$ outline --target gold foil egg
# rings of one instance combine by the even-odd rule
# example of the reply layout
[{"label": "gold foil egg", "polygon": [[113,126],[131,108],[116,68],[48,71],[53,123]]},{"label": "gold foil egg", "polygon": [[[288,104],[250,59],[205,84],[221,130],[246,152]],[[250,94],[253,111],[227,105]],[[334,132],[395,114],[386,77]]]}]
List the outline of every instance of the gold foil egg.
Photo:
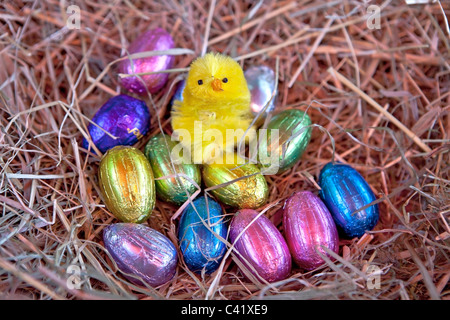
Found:
[{"label": "gold foil egg", "polygon": [[213,163],[215,164],[204,164],[202,172],[203,180],[206,186],[211,189],[211,193],[221,202],[228,205],[242,209],[253,209],[261,207],[267,201],[268,195],[268,186],[265,178],[261,173],[259,168],[254,164],[246,162],[235,155],[233,161],[227,161],[224,159],[223,164]]},{"label": "gold foil egg", "polygon": [[149,217],[155,205],[155,183],[153,173],[149,162],[143,153],[139,150],[133,147],[127,146],[118,146],[109,150],[103,157],[99,166],[99,181],[100,187],[106,207],[114,214],[114,216],[123,222],[142,223]]},{"label": "gold foil egg", "polygon": [[200,186],[201,181],[201,175],[199,166],[190,162],[190,159],[183,158],[174,151],[179,142],[173,141],[169,137],[159,134],[150,139],[146,146],[144,152],[150,163],[155,178],[156,194],[158,198],[164,201],[181,205],[188,200],[188,197],[198,190],[196,185]]}]

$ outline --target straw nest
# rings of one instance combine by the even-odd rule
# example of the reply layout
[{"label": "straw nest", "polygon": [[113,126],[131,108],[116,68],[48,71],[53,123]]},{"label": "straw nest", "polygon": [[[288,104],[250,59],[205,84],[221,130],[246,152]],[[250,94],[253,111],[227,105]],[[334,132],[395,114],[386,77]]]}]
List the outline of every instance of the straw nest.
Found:
[{"label": "straw nest", "polygon": [[[115,298],[146,299],[249,299],[256,298],[323,299],[449,299],[450,192],[449,161],[450,55],[449,2],[416,4],[411,1],[294,1],[202,1],[198,0],[149,2],[110,1],[106,2],[74,1],[80,9],[80,29],[69,29],[67,22],[74,18],[67,2],[53,1],[16,1],[1,3],[0,134],[0,297],[26,299],[92,299]],[[102,231],[107,225],[118,221],[106,209],[99,195],[97,176],[99,157],[88,157],[80,142],[89,120],[106,99],[125,91],[119,87],[116,60],[123,55],[128,44],[142,31],[161,26],[172,34],[178,48],[191,49],[195,54],[177,55],[175,68],[184,68],[205,50],[221,52],[236,57],[243,67],[262,64],[278,69],[279,83],[276,111],[288,108],[306,109],[314,124],[311,141],[300,162],[283,175],[267,176],[270,189],[269,201],[261,210],[282,229],[280,217],[275,214],[287,197],[296,190],[318,190],[317,179],[320,168],[332,158],[350,164],[366,178],[378,197],[381,215],[377,227],[359,239],[341,240],[339,256],[319,269],[307,273],[295,266],[288,279],[270,285],[250,282],[231,259],[227,260],[222,271],[204,277],[193,274],[180,262],[175,278],[158,289],[132,286],[116,268],[103,246]],[[151,132],[137,143],[140,149],[161,129],[171,134],[169,101],[180,72],[175,70],[170,76],[167,86],[156,95],[144,97],[152,113]],[[177,220],[170,219],[178,209],[159,200],[152,215],[146,223],[176,241]]]}]

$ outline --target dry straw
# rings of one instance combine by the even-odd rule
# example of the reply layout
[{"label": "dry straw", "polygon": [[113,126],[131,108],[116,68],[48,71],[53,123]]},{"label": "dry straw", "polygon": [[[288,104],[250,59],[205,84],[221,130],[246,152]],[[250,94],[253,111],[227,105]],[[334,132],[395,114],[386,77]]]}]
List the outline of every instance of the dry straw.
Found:
[{"label": "dry straw", "polygon": [[[399,1],[377,2],[379,11],[368,11],[368,1],[289,1],[143,1],[133,4],[129,1],[77,2],[80,9],[80,29],[71,29],[67,22],[74,17],[58,0],[25,2],[5,1],[0,7],[0,298],[39,299],[253,299],[449,299],[450,191],[449,163],[450,129],[450,36],[448,26],[450,3],[443,1],[422,3]],[[181,262],[174,280],[158,288],[139,288],[125,280],[103,247],[102,232],[106,225],[117,222],[105,207],[100,197],[96,174],[100,158],[81,148],[81,140],[94,113],[107,99],[124,91],[118,86],[117,61],[126,51],[127,44],[140,32],[157,27],[168,29],[180,50],[166,88],[156,95],[144,97],[153,114],[151,132],[137,144],[141,149],[150,138],[162,131],[170,135],[170,100],[175,84],[194,57],[208,51],[219,51],[234,57],[245,67],[262,64],[275,68],[278,59],[279,80],[276,112],[289,107],[307,110],[314,124],[311,142],[301,160],[293,169],[281,175],[267,177],[270,189],[270,201],[260,210],[282,230],[279,209],[286,198],[296,190],[318,191],[317,178],[320,168],[332,158],[353,165],[367,180],[377,194],[381,217],[376,228],[359,239],[341,240],[340,251],[321,268],[307,273],[295,266],[290,277],[278,283],[268,284],[244,277],[230,254],[215,274],[199,276],[192,273]],[[175,242],[179,208],[159,201],[147,225],[162,232]]]}]

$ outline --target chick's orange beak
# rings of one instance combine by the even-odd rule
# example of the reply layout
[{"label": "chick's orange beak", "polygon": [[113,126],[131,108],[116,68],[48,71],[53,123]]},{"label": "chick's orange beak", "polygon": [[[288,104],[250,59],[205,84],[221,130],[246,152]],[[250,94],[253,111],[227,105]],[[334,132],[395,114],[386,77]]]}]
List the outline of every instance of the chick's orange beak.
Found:
[{"label": "chick's orange beak", "polygon": [[221,80],[216,78],[212,81],[211,85],[214,91],[223,91],[222,86],[222,82]]}]

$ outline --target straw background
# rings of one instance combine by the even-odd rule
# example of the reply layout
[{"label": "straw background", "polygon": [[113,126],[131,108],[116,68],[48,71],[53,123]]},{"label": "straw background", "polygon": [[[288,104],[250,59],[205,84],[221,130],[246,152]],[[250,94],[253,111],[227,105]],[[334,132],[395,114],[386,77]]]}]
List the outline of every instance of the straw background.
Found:
[{"label": "straw background", "polygon": [[[423,4],[408,4],[404,1],[309,1],[168,0],[164,1],[28,1],[14,0],[0,3],[0,298],[9,299],[234,299],[271,298],[312,299],[450,299],[450,175],[450,33],[449,29],[450,3],[446,1]],[[117,64],[111,63],[124,54],[127,46],[140,32],[161,26],[171,33],[178,48],[190,49],[196,53],[176,56],[175,68],[185,68],[204,50],[221,52],[238,58],[244,69],[252,65],[265,64],[275,69],[278,58],[279,91],[276,101],[276,111],[291,108],[306,109],[314,124],[311,141],[300,162],[292,169],[282,175],[267,177],[270,190],[269,202],[261,209],[282,231],[281,218],[276,212],[291,193],[297,190],[318,191],[317,178],[321,167],[332,159],[350,164],[364,176],[379,198],[380,220],[375,229],[359,239],[341,240],[339,258],[308,274],[296,266],[286,281],[269,286],[248,281],[230,257],[220,273],[203,277],[194,275],[180,262],[174,280],[156,289],[133,287],[118,271],[103,247],[102,231],[107,224],[118,222],[106,209],[99,195],[97,176],[99,157],[88,157],[81,145],[81,139],[92,116],[111,96],[126,92],[118,85]],[[169,102],[180,72],[172,72],[166,87],[159,93],[145,99],[152,113],[151,132],[136,145],[141,149],[152,136],[161,131],[171,134]],[[146,223],[176,241],[177,220],[170,219],[178,209],[159,200],[152,215]],[[80,29],[68,29],[66,24],[72,13],[66,9],[74,4],[80,7]],[[367,271],[374,265],[381,271],[379,288],[369,288],[370,277]],[[380,28],[372,28],[369,4],[380,7]],[[74,276],[72,266],[79,268],[82,282],[79,289],[70,288]]]}]

